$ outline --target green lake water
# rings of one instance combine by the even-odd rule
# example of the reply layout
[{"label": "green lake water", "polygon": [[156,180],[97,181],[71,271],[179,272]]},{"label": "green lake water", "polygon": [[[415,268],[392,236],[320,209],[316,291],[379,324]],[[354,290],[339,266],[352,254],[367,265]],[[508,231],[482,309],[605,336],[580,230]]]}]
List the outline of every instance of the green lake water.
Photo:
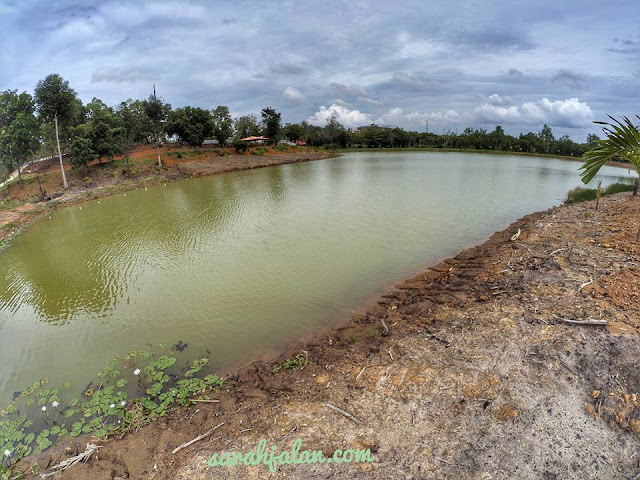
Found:
[{"label": "green lake water", "polygon": [[[335,159],[245,171],[175,182],[162,186],[134,191],[63,209],[37,220],[0,255],[0,406],[9,400],[12,394],[44,376],[55,386],[68,380],[82,389],[113,356],[161,342],[189,344],[184,356],[208,355],[214,370],[226,369],[284,348],[299,338],[344,318],[388,285],[482,240],[525,214],[562,203],[568,190],[579,185],[578,162],[545,158],[481,154],[396,152],[392,153],[350,153]],[[630,178],[629,171],[605,166],[598,177],[605,185]]]}]

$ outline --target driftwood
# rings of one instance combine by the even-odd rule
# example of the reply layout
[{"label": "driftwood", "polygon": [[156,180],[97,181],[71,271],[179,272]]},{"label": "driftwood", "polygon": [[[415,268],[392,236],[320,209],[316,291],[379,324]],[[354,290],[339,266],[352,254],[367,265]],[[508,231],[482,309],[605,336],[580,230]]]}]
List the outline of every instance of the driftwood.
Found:
[{"label": "driftwood", "polygon": [[225,424],[225,422],[223,422],[214,427],[205,433],[199,436],[192,440],[181,445],[172,451],[172,454],[176,454],[179,451],[190,446],[195,443],[204,439],[211,435],[217,429]]},{"label": "driftwood", "polygon": [[69,458],[63,461],[56,465],[48,472],[40,474],[40,478],[47,478],[54,475],[59,472],[67,469],[76,464],[80,462],[86,462],[92,455],[95,452],[103,446],[98,446],[93,444],[87,443],[86,450],[78,455]]},{"label": "driftwood", "polygon": [[580,285],[577,291],[578,292],[580,292],[582,289],[591,284],[595,281],[591,277],[589,281],[584,283]]},{"label": "driftwood", "polygon": [[355,380],[357,381],[360,377],[366,368],[366,367],[367,366],[363,367],[359,374],[356,376]]},{"label": "driftwood", "polygon": [[384,320],[384,319],[381,318],[380,321],[385,331],[385,335],[388,335],[389,333],[389,329]]},{"label": "driftwood", "polygon": [[510,239],[510,240],[515,242],[520,236],[521,234],[521,229],[519,228],[516,234],[513,235]]},{"label": "driftwood", "polygon": [[219,403],[219,400],[215,400],[199,399],[192,399],[189,401],[199,403]]},{"label": "driftwood", "polygon": [[567,319],[554,315],[554,317],[563,322],[574,325],[584,325],[605,326],[608,324],[607,320],[599,320],[591,318],[584,320],[573,320]]},{"label": "driftwood", "polygon": [[330,403],[326,403],[325,405],[326,407],[339,413],[355,423],[361,426],[364,426],[364,423],[359,420],[349,413],[335,406]]}]

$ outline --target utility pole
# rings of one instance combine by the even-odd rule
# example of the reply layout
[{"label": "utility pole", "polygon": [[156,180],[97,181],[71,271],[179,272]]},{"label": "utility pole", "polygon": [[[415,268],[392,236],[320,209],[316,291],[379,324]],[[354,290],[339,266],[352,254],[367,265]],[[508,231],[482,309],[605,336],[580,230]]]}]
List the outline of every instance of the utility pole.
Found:
[{"label": "utility pole", "polygon": [[426,133],[429,133],[429,124],[428,120],[424,123],[426,123]]}]

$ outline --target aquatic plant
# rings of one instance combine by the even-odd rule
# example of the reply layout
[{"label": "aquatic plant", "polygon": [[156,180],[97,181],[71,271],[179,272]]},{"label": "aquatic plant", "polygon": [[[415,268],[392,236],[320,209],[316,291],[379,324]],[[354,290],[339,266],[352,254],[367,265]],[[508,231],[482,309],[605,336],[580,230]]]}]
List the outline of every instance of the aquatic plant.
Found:
[{"label": "aquatic plant", "polygon": [[73,396],[70,382],[65,383],[59,388],[49,388],[47,379],[42,379],[21,392],[17,392],[12,402],[0,411],[0,480],[10,479],[19,474],[16,465],[22,458],[49,448],[57,438],[76,437],[82,434],[91,434],[97,438],[104,439],[116,434],[121,435],[139,428],[157,417],[164,416],[173,408],[190,404],[206,392],[218,390],[224,383],[218,376],[210,374],[200,378],[196,375],[208,364],[208,358],[200,358],[186,363],[178,369],[174,350],[162,345],[159,354],[144,349],[116,357],[97,375],[97,380],[86,386],[80,395]]}]

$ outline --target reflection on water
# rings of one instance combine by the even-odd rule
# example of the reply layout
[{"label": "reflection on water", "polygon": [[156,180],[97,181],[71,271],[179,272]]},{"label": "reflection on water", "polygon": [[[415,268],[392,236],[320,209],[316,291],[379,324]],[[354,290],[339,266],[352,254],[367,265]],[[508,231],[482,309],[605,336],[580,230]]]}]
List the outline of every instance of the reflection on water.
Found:
[{"label": "reflection on water", "polygon": [[[222,368],[282,345],[353,309],[387,283],[404,278],[419,268],[482,240],[489,234],[525,214],[560,203],[569,189],[579,185],[578,163],[552,159],[449,153],[358,153],[331,160],[232,173],[213,177],[186,180],[66,208],[36,222],[0,256],[0,404],[14,391],[42,376],[58,381],[90,379],[112,356],[152,343],[185,341],[194,355],[210,349],[213,364]],[[606,184],[627,179],[625,170],[605,168],[599,178]]]}]

